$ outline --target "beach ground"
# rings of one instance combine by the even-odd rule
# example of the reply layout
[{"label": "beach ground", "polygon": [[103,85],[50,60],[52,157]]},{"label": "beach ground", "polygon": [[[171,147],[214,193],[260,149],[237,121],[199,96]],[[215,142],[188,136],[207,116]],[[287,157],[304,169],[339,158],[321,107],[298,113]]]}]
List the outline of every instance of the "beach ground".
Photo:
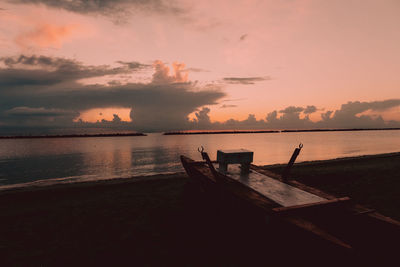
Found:
[{"label": "beach ground", "polygon": [[[232,224],[226,224],[226,220],[222,221],[218,210],[195,190],[191,186],[185,174],[184,173],[114,180],[2,191],[0,195],[0,258],[3,266],[113,265],[142,265],[229,266],[254,264],[263,257],[267,262],[268,250],[262,245],[268,242],[250,218],[246,221],[246,214],[238,214],[236,218],[230,218]],[[365,205],[395,219],[400,219],[400,174],[398,170],[400,159],[400,153],[295,164],[290,176],[308,185],[342,196],[348,196]],[[283,170],[283,165],[263,166],[262,168],[279,173]],[[238,226],[236,221],[244,224]]]}]

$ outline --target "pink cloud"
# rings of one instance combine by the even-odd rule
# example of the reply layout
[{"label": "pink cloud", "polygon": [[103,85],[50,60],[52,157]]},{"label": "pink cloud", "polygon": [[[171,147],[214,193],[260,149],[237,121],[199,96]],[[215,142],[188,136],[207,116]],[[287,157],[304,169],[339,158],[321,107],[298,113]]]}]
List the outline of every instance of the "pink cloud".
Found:
[{"label": "pink cloud", "polygon": [[48,47],[61,48],[63,43],[69,38],[76,32],[79,31],[78,25],[68,25],[62,26],[54,25],[46,23],[38,25],[33,29],[28,31],[23,32],[16,37],[15,40],[16,44],[23,48],[32,47],[30,46]]},{"label": "pink cloud", "polygon": [[153,75],[153,83],[178,83],[187,82],[188,80],[188,73],[186,69],[185,71],[185,64],[183,63],[174,62],[172,65],[173,72],[170,76],[170,68],[161,61],[160,60],[156,60],[153,64],[155,71]]}]

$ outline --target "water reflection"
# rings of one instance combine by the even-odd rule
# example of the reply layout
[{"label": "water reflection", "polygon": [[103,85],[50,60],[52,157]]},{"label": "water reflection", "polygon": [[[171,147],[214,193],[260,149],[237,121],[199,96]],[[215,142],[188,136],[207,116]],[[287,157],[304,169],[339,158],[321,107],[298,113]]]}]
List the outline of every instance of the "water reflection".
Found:
[{"label": "water reflection", "polygon": [[60,178],[72,176],[78,176],[83,173],[85,164],[83,155],[79,153],[75,153],[66,155],[62,154],[55,157],[51,155],[39,155],[35,157],[30,157],[14,158],[0,161],[0,185],[9,184],[30,182],[41,179],[45,179]]},{"label": "water reflection", "polygon": [[400,131],[369,131],[367,132],[321,132],[301,133],[243,134],[164,136],[160,134],[150,134],[145,137],[75,138],[47,139],[30,139],[0,140],[0,186],[3,185],[28,182],[40,179],[65,178],[72,179],[101,179],[117,177],[126,177],[168,172],[182,171],[179,161],[179,155],[184,154],[200,161],[201,157],[196,148],[203,145],[212,159],[216,157],[216,150],[221,149],[245,148],[254,151],[254,163],[260,165],[280,163],[287,163],[294,149],[300,142],[305,145],[297,161],[319,160],[349,156],[394,152],[400,151]]}]

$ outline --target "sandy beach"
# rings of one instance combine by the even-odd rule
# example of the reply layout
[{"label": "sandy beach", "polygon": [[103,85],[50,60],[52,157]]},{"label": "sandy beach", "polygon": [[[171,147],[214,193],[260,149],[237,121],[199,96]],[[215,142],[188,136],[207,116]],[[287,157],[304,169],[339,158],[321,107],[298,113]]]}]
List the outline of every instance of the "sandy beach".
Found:
[{"label": "sandy beach", "polygon": [[[255,244],[259,235],[247,229],[245,235],[236,229],[232,232],[221,232],[218,227],[218,214],[197,200],[196,192],[189,188],[187,176],[183,173],[171,174],[93,182],[22,188],[0,192],[0,255],[4,266],[14,265],[21,266],[32,265],[36,266],[83,265],[107,265],[121,263],[132,265],[215,265],[243,265],[248,262],[249,256],[266,251],[261,247],[255,247],[248,243],[244,248],[239,245],[249,241]],[[400,153],[387,154],[302,163],[294,165],[291,177],[309,185],[340,196],[349,196],[359,203],[377,210],[386,216],[399,220],[400,216],[399,202],[400,174],[398,170],[400,159]],[[282,164],[262,167],[273,172],[280,173],[283,168]]]}]

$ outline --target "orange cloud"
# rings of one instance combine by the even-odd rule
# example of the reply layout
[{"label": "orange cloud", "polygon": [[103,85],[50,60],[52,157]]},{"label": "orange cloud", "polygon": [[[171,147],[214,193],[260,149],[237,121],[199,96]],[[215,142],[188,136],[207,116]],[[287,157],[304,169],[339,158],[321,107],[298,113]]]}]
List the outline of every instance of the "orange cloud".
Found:
[{"label": "orange cloud", "polygon": [[80,28],[76,25],[72,25],[60,26],[49,24],[41,24],[37,26],[33,30],[27,31],[20,34],[15,38],[15,41],[20,47],[25,48],[32,46],[47,47],[51,47],[60,48],[65,40]]},{"label": "orange cloud", "polygon": [[156,60],[153,64],[154,70],[155,68],[155,72],[153,75],[153,83],[176,83],[187,82],[188,80],[188,73],[185,69],[185,64],[183,63],[174,62],[172,65],[173,70],[174,74],[173,72],[170,76],[170,68],[161,61],[160,60]]}]

